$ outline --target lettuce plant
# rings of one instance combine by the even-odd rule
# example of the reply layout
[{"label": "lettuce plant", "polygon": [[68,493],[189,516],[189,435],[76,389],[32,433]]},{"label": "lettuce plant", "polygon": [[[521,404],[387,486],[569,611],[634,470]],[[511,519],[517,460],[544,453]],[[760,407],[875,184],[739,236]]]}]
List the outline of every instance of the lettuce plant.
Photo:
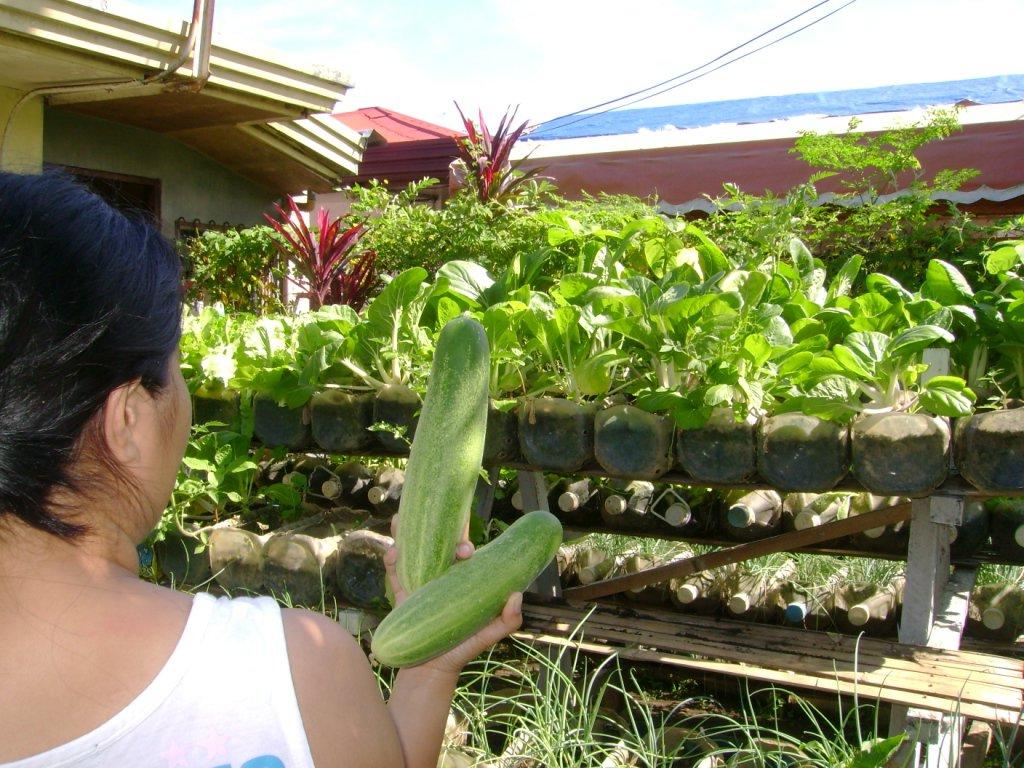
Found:
[{"label": "lettuce plant", "polygon": [[928,366],[919,362],[920,354],[927,348],[952,342],[955,338],[949,331],[934,325],[919,325],[891,337],[881,332],[853,332],[842,343],[816,355],[810,360],[805,382],[809,385],[806,396],[796,397],[783,406],[785,410],[799,409],[828,418],[845,420],[858,413],[879,413],[889,411],[914,411],[922,409],[935,415],[952,417],[968,415],[976,398],[961,377],[948,375],[935,376],[922,384],[920,377]]}]

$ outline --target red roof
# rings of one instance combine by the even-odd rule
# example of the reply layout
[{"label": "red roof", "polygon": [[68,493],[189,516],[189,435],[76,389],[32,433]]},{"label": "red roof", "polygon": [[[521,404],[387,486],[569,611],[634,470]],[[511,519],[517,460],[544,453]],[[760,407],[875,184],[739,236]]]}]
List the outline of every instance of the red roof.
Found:
[{"label": "red roof", "polygon": [[394,143],[444,138],[452,138],[465,135],[461,132],[434,124],[382,107],[368,107],[349,112],[336,113],[332,116],[354,130],[361,131],[372,129],[387,143]]},{"label": "red roof", "polygon": [[447,187],[449,175],[449,164],[460,155],[458,140],[462,133],[381,107],[368,107],[350,112],[333,114],[333,117],[353,129],[361,132],[369,130],[374,132],[360,162],[357,175],[348,179],[349,184],[362,184],[374,178],[386,183],[392,190],[427,177],[437,178],[443,186]]}]

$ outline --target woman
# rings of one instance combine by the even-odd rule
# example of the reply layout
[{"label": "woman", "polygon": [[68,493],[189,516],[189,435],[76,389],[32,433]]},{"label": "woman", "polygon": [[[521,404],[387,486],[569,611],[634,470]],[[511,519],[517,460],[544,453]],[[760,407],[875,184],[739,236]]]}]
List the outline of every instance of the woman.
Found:
[{"label": "woman", "polygon": [[[458,671],[474,656],[518,627],[520,595],[511,597],[500,618],[455,650],[421,666],[400,671],[386,706],[360,647],[335,622],[304,610],[282,610],[269,598],[192,597],[138,579],[136,547],[157,522],[170,494],[190,431],[190,400],[177,362],[180,327],[180,265],[172,246],[146,223],[125,216],[65,177],[0,175],[0,767],[265,768],[435,766]],[[394,584],[394,552],[387,559]]]}]

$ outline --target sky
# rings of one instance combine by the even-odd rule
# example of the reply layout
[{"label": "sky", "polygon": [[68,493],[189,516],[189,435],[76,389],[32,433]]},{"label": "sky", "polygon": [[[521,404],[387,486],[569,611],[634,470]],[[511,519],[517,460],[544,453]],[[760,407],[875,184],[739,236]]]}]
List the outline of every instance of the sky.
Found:
[{"label": "sky", "polygon": [[[339,107],[343,111],[369,106],[383,106],[441,125],[461,127],[454,101],[468,114],[481,108],[489,124],[497,121],[508,106],[518,106],[518,119],[536,123],[632,92],[697,67],[819,2],[813,0],[320,0],[216,0],[215,41],[252,52],[263,51],[286,63],[319,67],[346,74],[354,86]],[[760,52],[636,106],[654,106],[1024,73],[1020,33],[1024,26],[1024,1],[1015,0],[855,0],[832,16]],[[131,4],[167,20],[191,17],[192,0],[131,0]],[[827,0],[825,4],[749,47],[756,47],[842,6],[850,0]],[[123,13],[125,2],[98,0]]]}]

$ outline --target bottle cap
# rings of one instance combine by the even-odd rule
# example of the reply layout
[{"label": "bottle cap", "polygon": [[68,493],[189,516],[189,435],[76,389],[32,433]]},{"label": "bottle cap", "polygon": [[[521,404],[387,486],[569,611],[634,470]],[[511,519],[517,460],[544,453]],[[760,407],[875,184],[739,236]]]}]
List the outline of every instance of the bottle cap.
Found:
[{"label": "bottle cap", "polygon": [[871,539],[876,539],[880,538],[885,534],[886,530],[885,526],[868,529],[862,532],[865,537]]},{"label": "bottle cap", "polygon": [[997,608],[989,608],[982,612],[982,622],[985,627],[991,630],[999,630],[1005,625],[1005,615],[1003,611]]},{"label": "bottle cap", "polygon": [[384,501],[387,495],[387,490],[380,486],[373,486],[368,492],[368,500],[371,504],[378,505]]},{"label": "bottle cap", "polygon": [[746,528],[751,526],[757,521],[753,511],[749,506],[737,504],[729,508],[727,515],[727,520],[729,524],[735,528]]},{"label": "bottle cap", "polygon": [[683,604],[689,604],[697,600],[699,596],[699,591],[696,585],[692,584],[683,584],[676,589],[675,594],[679,602]]},{"label": "bottle cap", "polygon": [[689,523],[692,518],[692,513],[690,507],[686,504],[682,502],[675,502],[667,508],[664,514],[665,521],[671,526],[676,527],[681,527]]},{"label": "bottle cap", "polygon": [[799,602],[790,602],[785,609],[785,619],[790,622],[795,623],[802,623],[806,618],[808,614],[808,610],[806,604]]},{"label": "bottle cap", "polygon": [[580,570],[578,574],[578,578],[581,584],[587,585],[596,581],[596,574],[593,567],[587,567]]},{"label": "bottle cap", "polygon": [[854,626],[862,626],[868,623],[870,619],[870,612],[867,606],[861,604],[857,604],[850,608],[847,615],[850,623]]},{"label": "bottle cap", "polygon": [[342,493],[342,487],[340,482],[334,478],[330,478],[323,483],[321,487],[321,492],[324,497],[334,500],[340,497]]},{"label": "bottle cap", "polygon": [[750,610],[752,602],[749,596],[745,593],[738,593],[729,598],[727,605],[728,610],[734,614],[743,614]]},{"label": "bottle cap", "polygon": [[606,512],[612,515],[621,515],[627,510],[627,502],[624,497],[617,495],[612,495],[605,500],[605,508]]},{"label": "bottle cap", "polygon": [[559,496],[558,499],[557,504],[560,510],[567,512],[573,511],[579,509],[581,502],[579,495],[571,491],[566,491]]},{"label": "bottle cap", "polygon": [[522,495],[521,491],[517,490],[511,495],[511,504],[516,510],[523,511],[523,504]]},{"label": "bottle cap", "polygon": [[1024,525],[1019,525],[1016,529],[1014,533],[1014,540],[1017,545],[1024,548]]}]

